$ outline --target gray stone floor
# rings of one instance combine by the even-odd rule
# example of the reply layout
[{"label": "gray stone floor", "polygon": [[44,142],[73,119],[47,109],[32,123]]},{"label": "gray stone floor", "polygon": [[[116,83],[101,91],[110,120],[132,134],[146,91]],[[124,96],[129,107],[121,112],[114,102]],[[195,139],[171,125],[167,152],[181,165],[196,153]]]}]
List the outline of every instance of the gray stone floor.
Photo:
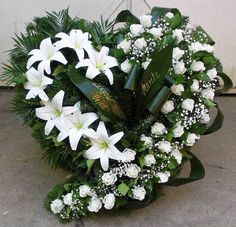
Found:
[{"label": "gray stone floor", "polygon": [[[102,215],[96,219],[84,219],[84,227],[96,227],[100,226],[107,227],[196,227],[235,227],[236,225],[236,107],[236,97],[222,97],[217,100],[224,112],[225,118],[224,127],[215,134],[203,137],[193,150],[206,166],[206,176],[203,180],[183,186],[177,188],[173,187],[166,187],[164,191],[166,195],[146,208],[124,214],[114,217],[106,215]],[[53,170],[48,167],[46,163],[40,160],[40,147],[31,136],[31,131],[29,127],[23,126],[21,122],[15,120],[15,114],[11,112],[10,100],[14,96],[14,92],[8,91],[0,91],[0,227],[59,227],[64,225],[59,224],[56,217],[52,215],[43,208],[42,202],[46,194],[56,183],[63,182],[68,173],[66,173],[61,170]],[[68,227],[75,226],[74,222],[63,226]]]}]

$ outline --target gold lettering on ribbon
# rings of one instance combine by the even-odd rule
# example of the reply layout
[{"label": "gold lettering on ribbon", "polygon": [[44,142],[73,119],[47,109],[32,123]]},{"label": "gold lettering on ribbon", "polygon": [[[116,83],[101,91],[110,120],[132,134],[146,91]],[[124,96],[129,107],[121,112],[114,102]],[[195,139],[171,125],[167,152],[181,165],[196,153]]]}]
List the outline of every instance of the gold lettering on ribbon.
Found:
[{"label": "gold lettering on ribbon", "polygon": [[160,76],[158,73],[158,72],[153,73],[152,71],[151,73],[151,77],[146,81],[148,82],[142,83],[141,87],[141,91],[144,96],[146,96],[149,90],[155,82]]}]

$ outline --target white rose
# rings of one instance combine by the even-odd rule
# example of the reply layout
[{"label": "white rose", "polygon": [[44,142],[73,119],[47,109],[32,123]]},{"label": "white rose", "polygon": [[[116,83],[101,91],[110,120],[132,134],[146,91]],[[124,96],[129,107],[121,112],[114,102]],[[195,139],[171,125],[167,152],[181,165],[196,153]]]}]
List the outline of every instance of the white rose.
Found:
[{"label": "white rose", "polygon": [[85,185],[81,185],[79,188],[79,193],[80,197],[85,197],[89,195],[91,191],[91,188],[89,186]]},{"label": "white rose", "polygon": [[199,61],[194,61],[191,66],[191,70],[196,72],[203,71],[206,69],[203,62]]},{"label": "white rose", "polygon": [[163,106],[162,105],[161,112],[165,114],[166,114],[172,111],[173,109],[174,111],[174,102],[172,100],[168,100],[168,102],[167,100]]},{"label": "white rose", "polygon": [[204,90],[201,92],[201,94],[203,98],[208,99],[212,101],[214,99],[215,93],[213,89],[209,88]]},{"label": "white rose", "polygon": [[207,74],[210,80],[215,80],[213,79],[217,78],[217,72],[216,68],[214,68],[212,69],[207,71]]},{"label": "white rose", "polygon": [[144,70],[146,70],[152,60],[153,59],[146,59],[146,61],[142,63],[142,68],[143,66]]},{"label": "white rose", "polygon": [[165,16],[170,19],[174,17],[174,14],[170,12],[168,12],[168,14],[167,12]]},{"label": "white rose", "polygon": [[196,140],[200,139],[200,136],[197,135],[193,133],[189,133],[187,137],[186,144],[188,146],[193,146],[196,141]]},{"label": "white rose", "polygon": [[104,173],[102,177],[102,181],[105,185],[109,186],[107,185],[114,185],[117,180],[117,178],[116,174],[109,172],[108,173]]},{"label": "white rose", "polygon": [[190,47],[189,45],[189,50],[193,52],[194,53],[201,51],[202,51],[202,44],[199,42],[193,42],[195,43],[191,43]]},{"label": "white rose", "polygon": [[171,86],[171,90],[175,95],[180,96],[181,96],[182,92],[184,92],[184,86],[181,84],[177,84],[179,85],[173,85]]},{"label": "white rose", "polygon": [[194,107],[194,103],[195,103],[193,99],[185,99],[182,103],[181,107],[183,108],[181,109],[187,110],[191,112],[193,111]]},{"label": "white rose", "polygon": [[178,43],[182,41],[184,39],[183,36],[183,30],[179,29],[175,29],[173,32],[173,38],[177,40]]},{"label": "white rose", "polygon": [[114,206],[115,205],[115,201],[116,199],[114,194],[112,193],[110,193],[106,195],[103,199],[103,201],[105,209],[111,210]]},{"label": "white rose", "polygon": [[175,148],[175,149],[172,150],[171,155],[172,156],[175,158],[178,164],[181,164],[182,159],[182,155],[180,151],[179,150]]},{"label": "white rose", "polygon": [[97,212],[101,209],[102,205],[102,202],[96,197],[92,197],[90,201],[89,202],[89,206],[86,208],[91,212]]},{"label": "white rose", "polygon": [[148,137],[143,134],[142,136],[141,134],[140,140],[144,142],[144,145],[148,147],[152,147],[153,145],[153,141],[151,137]]},{"label": "white rose", "polygon": [[184,55],[184,50],[182,50],[178,47],[177,47],[173,49],[173,59],[178,60]]},{"label": "white rose", "polygon": [[126,148],[122,153],[124,157],[123,162],[130,162],[134,160],[135,160],[136,152],[134,150]]},{"label": "white rose", "polygon": [[65,205],[69,205],[69,206],[73,204],[73,193],[69,193],[67,194],[63,197],[63,201]]},{"label": "white rose", "polygon": [[210,117],[209,113],[204,113],[201,119],[201,123],[204,124],[208,124],[210,121]]},{"label": "white rose", "polygon": [[132,24],[130,27],[130,29],[131,33],[135,36],[137,36],[143,33],[144,31],[144,29],[142,25],[138,24]]},{"label": "white rose", "polygon": [[199,81],[195,79],[194,79],[192,84],[190,88],[192,92],[195,92],[199,90]]},{"label": "white rose", "polygon": [[156,176],[157,177],[159,177],[160,178],[159,183],[166,183],[168,180],[170,176],[170,172],[168,171],[163,172],[165,173],[161,172],[157,173]]},{"label": "white rose", "polygon": [[122,41],[118,44],[117,48],[118,46],[118,49],[123,49],[124,53],[126,54],[130,51],[131,47],[131,41],[130,40],[126,40],[126,39]]},{"label": "white rose", "polygon": [[129,60],[127,58],[125,61],[121,63],[121,70],[126,73],[128,74],[128,72],[129,74],[132,69],[133,66],[130,62],[129,64]]},{"label": "white rose", "polygon": [[164,152],[165,153],[170,153],[172,148],[171,143],[167,141],[159,141],[157,144],[158,147],[160,151]]},{"label": "white rose", "polygon": [[153,38],[157,38],[156,39],[161,37],[163,35],[162,30],[162,28],[152,28],[149,30],[149,34],[150,33],[155,37]]},{"label": "white rose", "polygon": [[177,138],[182,136],[184,133],[184,128],[179,121],[175,126],[175,127],[172,132],[173,132],[173,137]]},{"label": "white rose", "polygon": [[182,61],[178,62],[174,65],[173,69],[174,67],[174,70],[175,74],[179,75],[180,74],[184,74],[185,73],[187,69],[185,67],[185,63]]},{"label": "white rose", "polygon": [[51,210],[54,214],[56,214],[60,213],[63,209],[65,205],[64,205],[62,200],[58,199],[56,199],[52,201],[50,206]]},{"label": "white rose", "polygon": [[147,43],[144,38],[140,38],[138,39],[134,42],[134,46],[140,50],[144,49],[147,45]]},{"label": "white rose", "polygon": [[150,15],[143,15],[139,17],[140,21],[140,22],[143,27],[148,28],[152,25],[152,16]]},{"label": "white rose", "polygon": [[144,187],[136,186],[132,189],[132,192],[134,199],[142,201],[143,200],[144,200],[146,193],[146,191]]},{"label": "white rose", "polygon": [[139,173],[141,170],[139,166],[135,164],[131,164],[130,166],[126,168],[125,173],[126,171],[126,176],[128,176],[130,178],[137,178]]},{"label": "white rose", "polygon": [[151,133],[154,135],[158,136],[163,135],[166,131],[166,130],[165,126],[161,123],[156,122],[151,128]]},{"label": "white rose", "polygon": [[156,163],[156,160],[153,154],[147,154],[149,155],[145,155],[144,158],[144,164],[149,167],[150,166]]},{"label": "white rose", "polygon": [[214,51],[214,47],[208,44],[203,44],[203,51],[205,51],[209,53],[215,52]]}]

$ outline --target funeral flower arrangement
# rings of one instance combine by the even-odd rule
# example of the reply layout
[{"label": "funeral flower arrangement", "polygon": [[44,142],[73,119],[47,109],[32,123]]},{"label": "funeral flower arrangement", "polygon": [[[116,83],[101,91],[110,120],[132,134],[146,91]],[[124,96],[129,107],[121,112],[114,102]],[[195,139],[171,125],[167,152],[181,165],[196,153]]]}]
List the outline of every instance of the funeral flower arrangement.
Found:
[{"label": "funeral flower arrangement", "polygon": [[[47,159],[49,164],[54,167],[63,167],[71,172],[71,177],[62,185],[58,185],[49,193],[45,202],[46,207],[64,222],[102,211],[142,207],[150,203],[159,196],[162,185],[180,185],[203,178],[205,169],[195,155],[190,152],[190,148],[204,135],[217,130],[221,127],[223,116],[214,99],[215,94],[227,90],[232,84],[230,80],[222,71],[222,66],[214,54],[213,39],[199,26],[194,26],[189,23],[189,18],[184,16],[176,9],[171,9],[154,7],[150,14],[136,17],[128,11],[122,11],[114,21],[89,22],[82,19],[69,17],[67,10],[56,13],[49,13],[44,17],[36,18],[26,26],[26,33],[15,38],[15,47],[10,52],[10,64],[5,66],[4,75],[11,83],[15,83],[17,92],[14,101],[14,109],[19,117],[32,127],[33,135],[39,142],[44,151],[43,158]],[[177,178],[184,164],[188,160],[191,164],[191,172],[188,178]],[[215,108],[218,112],[210,125],[209,108]],[[224,87],[220,87],[219,76],[223,79]],[[117,28],[117,23],[123,23]]]}]

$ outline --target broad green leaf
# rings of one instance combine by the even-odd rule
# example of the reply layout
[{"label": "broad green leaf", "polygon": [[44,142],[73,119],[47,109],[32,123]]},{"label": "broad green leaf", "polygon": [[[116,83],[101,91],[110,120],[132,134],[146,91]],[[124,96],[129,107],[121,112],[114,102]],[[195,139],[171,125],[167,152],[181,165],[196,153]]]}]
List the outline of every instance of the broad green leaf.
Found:
[{"label": "broad green leaf", "polygon": [[126,81],[125,84],[124,88],[127,89],[134,91],[138,90],[137,89],[138,83],[140,81],[141,75],[142,70],[141,69],[137,64],[135,64],[132,69],[128,76]]},{"label": "broad green leaf", "polygon": [[219,94],[227,91],[231,88],[233,87],[233,83],[232,81],[225,73],[221,72],[222,73],[218,73],[218,76],[220,76],[224,83],[223,88],[219,90],[217,90],[217,94]]},{"label": "broad green leaf", "polygon": [[124,197],[126,195],[129,190],[129,187],[126,185],[128,184],[122,183],[118,186],[118,190]]},{"label": "broad green leaf", "polygon": [[128,10],[124,10],[120,12],[117,16],[115,20],[115,23],[126,22],[124,23],[134,24],[138,24],[140,23],[139,19],[135,16]]}]

